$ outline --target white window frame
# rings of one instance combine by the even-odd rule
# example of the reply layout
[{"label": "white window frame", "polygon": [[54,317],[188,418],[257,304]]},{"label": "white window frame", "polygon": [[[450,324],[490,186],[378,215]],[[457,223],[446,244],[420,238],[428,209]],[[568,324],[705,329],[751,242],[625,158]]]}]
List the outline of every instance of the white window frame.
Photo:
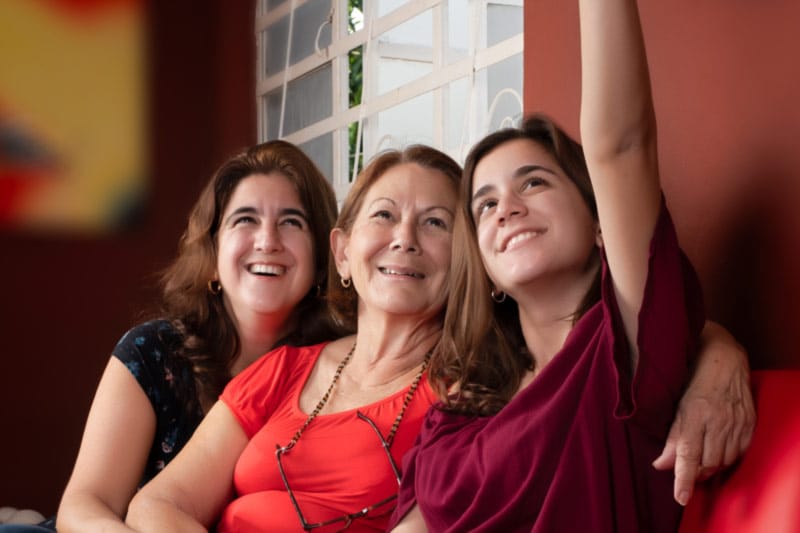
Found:
[{"label": "white window frame", "polygon": [[[291,38],[293,10],[312,0],[291,0],[270,11],[266,11],[266,0],[260,0],[255,27],[258,43],[257,107],[259,140],[266,141],[267,123],[264,96],[282,86],[282,98],[286,99],[286,89],[289,82],[328,63],[332,63],[332,93],[333,110],[331,116],[288,135],[283,135],[283,116],[280,121],[279,137],[295,144],[301,144],[330,132],[333,138],[333,174],[330,178],[339,199],[343,198],[349,188],[351,178],[348,174],[348,125],[357,122],[361,125],[365,119],[420,95],[432,92],[434,100],[433,146],[442,149],[446,110],[442,88],[451,82],[469,76],[471,85],[470,101],[480,97],[487,87],[476,87],[475,72],[523,52],[524,38],[523,32],[488,48],[480,45],[486,41],[485,24],[477,24],[477,20],[485,20],[487,0],[463,0],[470,3],[470,35],[468,57],[446,66],[443,56],[442,29],[447,27],[447,0],[411,0],[381,17],[375,17],[370,8],[370,0],[364,0],[364,27],[353,33],[348,33],[346,12],[348,0],[331,0],[333,11],[328,22],[331,26],[331,44],[293,65],[289,65],[290,50],[286,50],[286,66],[283,71],[265,77],[263,31],[275,22],[289,14],[289,42]],[[381,95],[374,94],[369,76],[371,62],[378,56],[370,51],[374,38],[431,9],[433,16],[433,68],[431,73]],[[363,45],[363,87],[361,104],[349,109],[348,52]],[[487,133],[484,119],[476,116],[476,105],[470,105],[466,119],[465,138],[470,142]],[[449,154],[461,162],[467,148],[462,141],[458,154]],[[490,0],[496,4],[521,5],[521,0]],[[513,91],[518,99],[522,112],[522,96]],[[365,161],[375,154],[365,153]]]}]

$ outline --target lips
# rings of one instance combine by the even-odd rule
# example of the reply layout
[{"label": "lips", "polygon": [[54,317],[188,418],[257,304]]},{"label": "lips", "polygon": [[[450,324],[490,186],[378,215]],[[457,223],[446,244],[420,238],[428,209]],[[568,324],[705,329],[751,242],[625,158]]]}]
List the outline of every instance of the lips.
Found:
[{"label": "lips", "polygon": [[287,271],[286,267],[282,265],[258,263],[254,263],[247,266],[247,270],[252,274],[262,276],[271,276],[271,277],[283,275]]},{"label": "lips", "polygon": [[426,275],[416,270],[408,268],[391,266],[385,267],[378,267],[378,269],[382,274],[394,276],[403,276],[408,277],[414,279],[424,279]]},{"label": "lips", "polygon": [[546,233],[547,229],[536,229],[534,230],[525,230],[514,234],[504,240],[499,249],[500,253],[512,250],[516,248],[526,241],[540,236]]}]

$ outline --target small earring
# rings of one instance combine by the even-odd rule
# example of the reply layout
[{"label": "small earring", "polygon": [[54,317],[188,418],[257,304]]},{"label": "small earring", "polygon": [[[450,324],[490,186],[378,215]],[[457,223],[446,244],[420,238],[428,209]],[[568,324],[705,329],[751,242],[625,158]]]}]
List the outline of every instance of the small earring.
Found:
[{"label": "small earring", "polygon": [[349,289],[352,283],[351,279],[349,278],[341,278],[340,281],[342,287],[346,289]]},{"label": "small earring", "polygon": [[506,294],[502,291],[495,291],[495,289],[492,289],[490,293],[491,297],[496,303],[500,303],[504,302],[506,298]]},{"label": "small earring", "polygon": [[215,296],[220,294],[222,291],[222,286],[218,280],[211,279],[207,283],[208,292]]},{"label": "small earring", "polygon": [[320,284],[316,284],[315,287],[316,291],[315,293],[317,298],[320,298],[322,295],[322,288]]}]

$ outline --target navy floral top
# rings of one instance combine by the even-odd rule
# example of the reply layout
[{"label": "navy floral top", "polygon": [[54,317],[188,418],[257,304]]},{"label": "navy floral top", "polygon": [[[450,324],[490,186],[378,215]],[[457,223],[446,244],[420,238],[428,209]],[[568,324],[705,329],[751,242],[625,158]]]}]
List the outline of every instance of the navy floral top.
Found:
[{"label": "navy floral top", "polygon": [[[153,320],[136,326],[127,332],[120,340],[112,352],[132,373],[152,404],[157,420],[155,435],[143,476],[139,484],[140,488],[165,467],[177,454],[189,439],[203,417],[190,368],[186,363],[177,359],[173,354],[182,344],[182,336],[167,320]],[[197,406],[190,411],[186,409],[186,405]],[[175,387],[176,380],[180,380],[182,387]]]}]

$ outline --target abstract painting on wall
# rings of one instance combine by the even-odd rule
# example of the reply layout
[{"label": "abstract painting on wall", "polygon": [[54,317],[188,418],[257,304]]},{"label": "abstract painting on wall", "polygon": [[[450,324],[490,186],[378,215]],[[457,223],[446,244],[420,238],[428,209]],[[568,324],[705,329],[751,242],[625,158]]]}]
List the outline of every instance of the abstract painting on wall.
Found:
[{"label": "abstract painting on wall", "polygon": [[0,228],[39,232],[103,234],[125,227],[141,210],[147,186],[145,23],[144,0],[1,0],[0,5]]}]

